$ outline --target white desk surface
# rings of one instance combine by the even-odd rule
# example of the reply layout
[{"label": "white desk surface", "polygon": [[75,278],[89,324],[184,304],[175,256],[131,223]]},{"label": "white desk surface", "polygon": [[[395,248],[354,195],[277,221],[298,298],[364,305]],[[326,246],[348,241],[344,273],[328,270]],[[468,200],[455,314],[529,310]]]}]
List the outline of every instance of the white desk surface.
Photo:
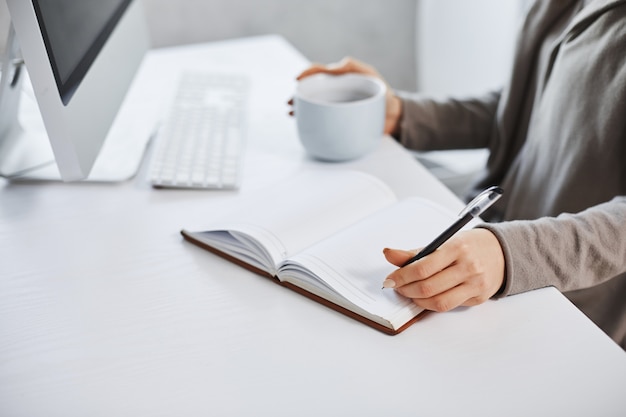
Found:
[{"label": "white desk surface", "polygon": [[133,180],[122,184],[0,183],[0,415],[4,417],[103,416],[475,416],[626,416],[626,354],[554,289],[544,289],[443,314],[432,314],[396,337],[385,335],[182,241],[178,231],[183,227],[198,228],[243,194],[266,187],[309,167],[365,170],[385,179],[401,197],[420,194],[456,208],[462,204],[399,146],[387,138],[375,153],[354,163],[326,165],[308,160],[297,140],[294,121],[286,114],[296,75],[308,62],[282,38],[271,36],[164,50],[152,53],[148,61],[166,91],[177,65],[195,65],[243,71],[253,77],[248,148],[242,189],[238,192],[167,191],[150,189],[142,172]]}]

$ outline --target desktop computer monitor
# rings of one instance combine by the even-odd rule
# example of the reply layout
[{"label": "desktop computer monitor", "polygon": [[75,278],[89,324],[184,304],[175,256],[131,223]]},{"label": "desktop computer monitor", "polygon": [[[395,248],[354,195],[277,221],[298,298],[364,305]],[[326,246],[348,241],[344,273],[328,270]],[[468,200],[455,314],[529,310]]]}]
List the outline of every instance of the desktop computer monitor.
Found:
[{"label": "desktop computer monitor", "polygon": [[[11,20],[0,82],[0,174],[6,177],[18,176],[38,167],[53,155],[61,178],[65,181],[72,181],[86,178],[95,162],[123,100],[149,46],[149,41],[142,11],[138,0],[6,0]],[[19,102],[24,74],[28,74],[45,129],[40,136],[45,136],[45,143],[25,126],[20,126],[18,114]],[[48,153],[44,152],[40,154],[41,146],[47,147]]]}]

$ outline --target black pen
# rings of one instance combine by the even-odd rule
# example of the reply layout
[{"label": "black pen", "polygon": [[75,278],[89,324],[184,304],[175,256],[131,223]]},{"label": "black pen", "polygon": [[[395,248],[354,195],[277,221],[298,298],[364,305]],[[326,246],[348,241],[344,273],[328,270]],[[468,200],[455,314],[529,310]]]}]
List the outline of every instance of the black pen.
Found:
[{"label": "black pen", "polygon": [[449,227],[429,244],[418,253],[403,264],[402,268],[430,254],[436,250],[474,218],[479,216],[502,196],[504,190],[496,185],[483,191],[468,204],[459,214],[460,218]]}]

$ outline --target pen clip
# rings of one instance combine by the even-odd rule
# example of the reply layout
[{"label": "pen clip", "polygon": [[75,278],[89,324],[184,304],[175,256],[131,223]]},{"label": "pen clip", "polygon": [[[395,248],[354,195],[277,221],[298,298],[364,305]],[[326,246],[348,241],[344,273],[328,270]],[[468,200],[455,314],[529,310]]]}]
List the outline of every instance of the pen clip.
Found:
[{"label": "pen clip", "polygon": [[493,204],[501,197],[503,193],[503,189],[497,186],[493,186],[486,189],[479,194],[472,200],[469,202],[459,215],[461,218],[469,214],[473,217],[479,217],[483,212]]}]

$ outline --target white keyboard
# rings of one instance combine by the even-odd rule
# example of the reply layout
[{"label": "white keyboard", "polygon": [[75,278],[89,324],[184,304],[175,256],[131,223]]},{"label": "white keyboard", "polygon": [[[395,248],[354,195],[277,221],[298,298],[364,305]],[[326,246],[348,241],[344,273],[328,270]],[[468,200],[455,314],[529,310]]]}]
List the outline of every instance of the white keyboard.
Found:
[{"label": "white keyboard", "polygon": [[155,139],[155,147],[149,172],[149,180],[154,187],[171,188],[230,189],[238,187],[244,146],[246,117],[245,113],[249,88],[248,78],[239,74],[225,74],[206,72],[191,72],[182,74],[173,102]]}]

